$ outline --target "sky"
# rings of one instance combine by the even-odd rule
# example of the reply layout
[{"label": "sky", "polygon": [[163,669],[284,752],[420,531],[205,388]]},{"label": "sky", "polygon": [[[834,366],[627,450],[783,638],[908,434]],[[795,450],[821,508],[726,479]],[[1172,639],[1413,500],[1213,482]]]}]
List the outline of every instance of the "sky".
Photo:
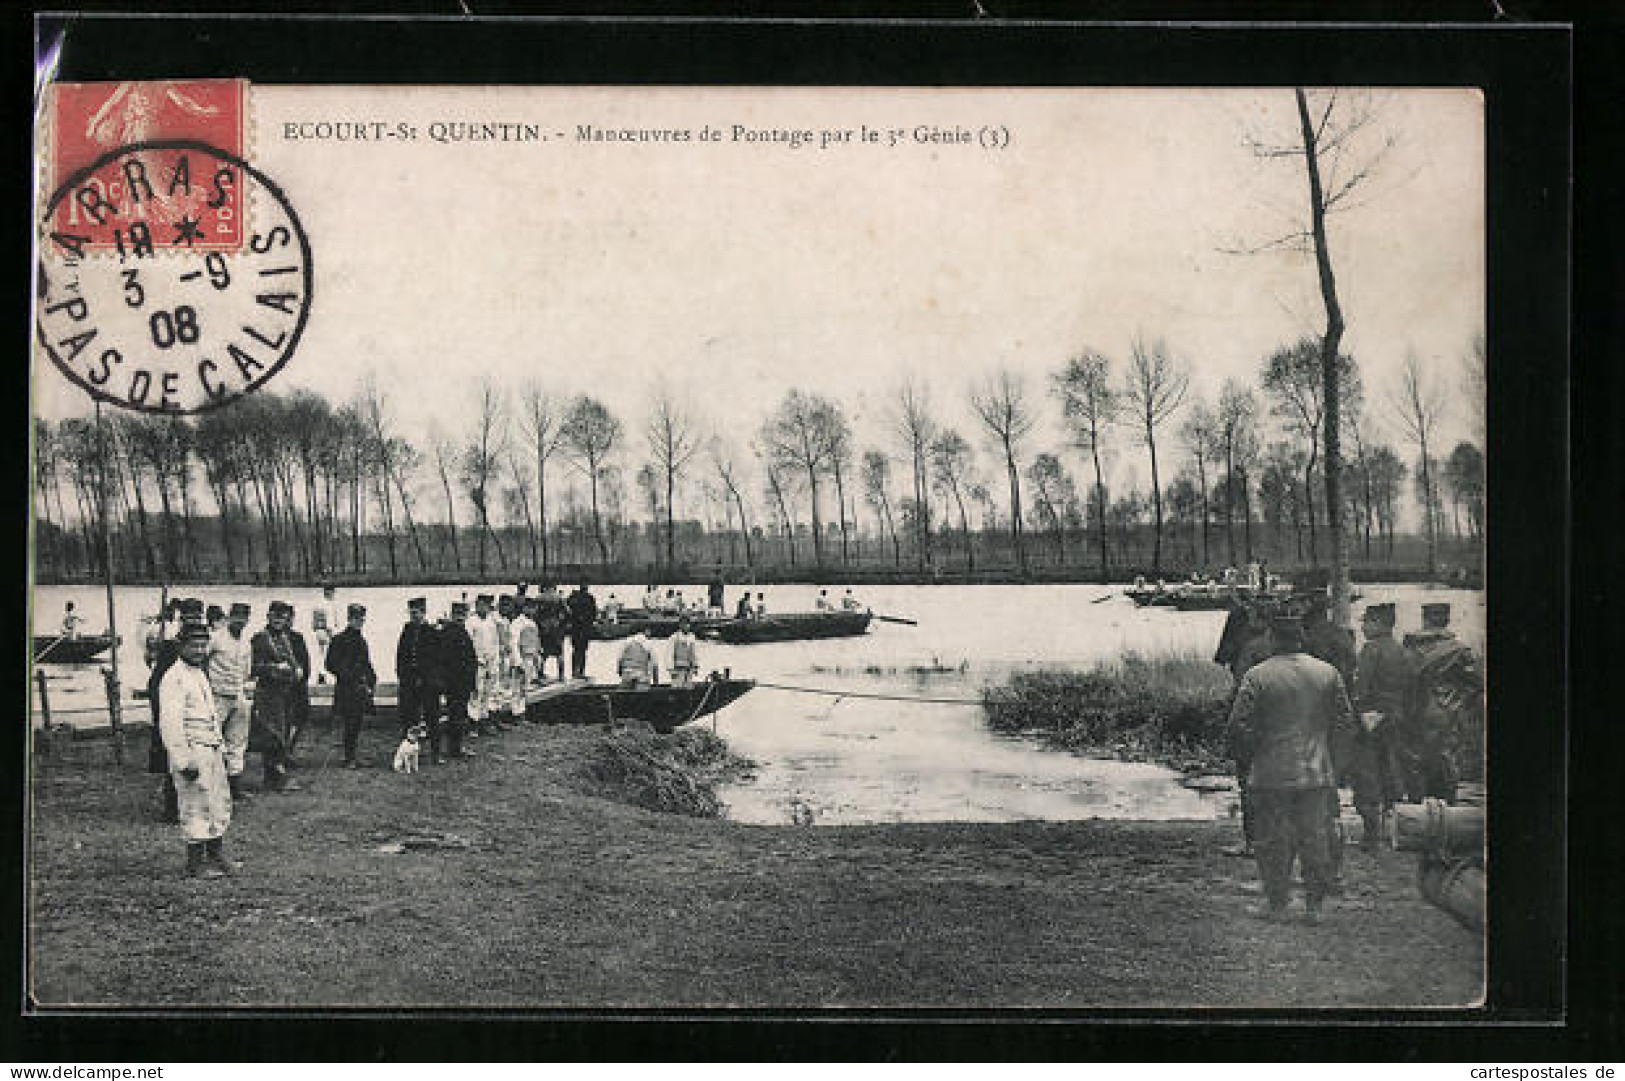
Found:
[{"label": "sky", "polygon": [[[860,446],[897,447],[887,428],[897,385],[911,377],[927,385],[937,419],[985,447],[966,400],[970,385],[1003,364],[1019,373],[1044,418],[1027,451],[1059,450],[1076,473],[1085,467],[1064,433],[1049,376],[1086,346],[1107,354],[1121,376],[1134,338],[1160,339],[1192,369],[1191,397],[1212,400],[1228,377],[1254,386],[1270,351],[1320,327],[1322,313],[1312,257],[1293,251],[1235,254],[1302,227],[1308,202],[1301,158],[1260,159],[1248,141],[1286,142],[1297,130],[1290,90],[738,88],[525,88],[253,87],[248,158],[283,187],[309,233],[316,269],[313,311],[300,349],[273,385],[348,398],[366,372],[376,375],[404,434],[466,435],[479,379],[598,396],[627,422],[629,473],[643,460],[642,417],[662,385],[740,449],[789,388],[825,394],[846,405]],[[1409,350],[1456,388],[1460,357],[1484,325],[1483,101],[1475,90],[1375,91],[1370,140],[1394,139],[1354,206],[1331,219],[1330,244],[1348,327],[1343,346],[1360,364],[1381,436],[1399,441],[1384,395]],[[411,142],[292,139],[299,125],[352,120],[411,124],[420,134]],[[579,141],[577,127],[718,130],[719,140],[672,143]],[[428,133],[468,121],[534,124],[546,141],[435,141]],[[36,412],[52,417],[85,412],[84,395],[46,364],[36,370]],[[1145,484],[1145,454],[1125,429],[1115,436],[1109,484]],[[812,146],[735,138],[734,129],[812,131]],[[1466,403],[1454,402],[1441,434],[1444,449],[1469,433]],[[915,141],[920,127],[972,133],[971,143]],[[1008,144],[989,150],[975,140],[985,126]],[[820,150],[822,132],[850,132],[845,141]]]}]

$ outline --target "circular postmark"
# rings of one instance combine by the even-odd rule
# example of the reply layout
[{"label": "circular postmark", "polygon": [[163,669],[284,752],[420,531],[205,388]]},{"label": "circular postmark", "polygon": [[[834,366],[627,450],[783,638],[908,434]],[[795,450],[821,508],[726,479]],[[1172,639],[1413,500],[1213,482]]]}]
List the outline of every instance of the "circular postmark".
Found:
[{"label": "circular postmark", "polygon": [[[37,241],[36,335],[41,347],[63,374],[98,400],[143,412],[189,414],[221,407],[261,387],[281,370],[296,350],[310,312],[313,276],[310,244],[297,215],[279,187],[243,159],[197,140],[161,140],[131,144],[111,151],[66,179],[48,201]],[[230,235],[211,236],[206,225],[230,221]]]}]

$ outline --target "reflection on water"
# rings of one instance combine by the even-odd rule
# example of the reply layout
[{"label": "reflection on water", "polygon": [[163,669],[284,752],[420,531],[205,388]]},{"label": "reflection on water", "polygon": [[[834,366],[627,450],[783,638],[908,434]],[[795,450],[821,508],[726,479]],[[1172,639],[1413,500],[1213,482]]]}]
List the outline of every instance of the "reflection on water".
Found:
[{"label": "reflection on water", "polygon": [[[763,686],[722,712],[716,727],[732,746],[761,764],[753,781],[724,792],[732,817],[743,822],[833,824],[892,821],[1118,818],[1207,818],[1228,813],[1229,796],[1201,796],[1178,785],[1176,774],[1157,766],[1086,759],[995,735],[982,723],[980,706],[801,694]],[[1130,650],[1211,653],[1225,617],[1220,613],[1137,608],[1115,588],[1090,585],[991,586],[892,586],[861,589],[861,599],[877,612],[918,620],[914,627],[876,621],[862,638],[739,646],[702,642],[700,665],[773,684],[861,694],[977,701],[982,687],[1019,670],[1050,666],[1086,666]],[[381,680],[393,680],[394,648],[409,596],[428,596],[432,615],[441,613],[465,590],[454,587],[340,589],[338,602],[360,601],[370,607],[366,634]],[[1363,586],[1363,603],[1394,601],[1401,631],[1418,627],[1423,601],[1452,602],[1457,633],[1478,648],[1484,639],[1484,594],[1414,586]],[[119,588],[120,667],[127,687],[145,683],[140,617],[158,607],[156,588]],[[260,627],[267,602],[280,597],[297,606],[296,625],[308,631],[310,607],[321,594],[312,588],[201,587],[184,591],[210,603],[249,602]],[[74,600],[93,631],[102,630],[106,599],[97,587],[41,587],[35,593],[35,627],[41,634],[57,629],[65,601]],[[103,703],[99,666],[50,666],[52,710]],[[817,586],[761,586],[770,613],[812,609]],[[616,647],[597,642],[588,656],[589,675],[613,679]],[[625,601],[641,594],[641,586],[594,586],[601,602],[612,589]]]}]

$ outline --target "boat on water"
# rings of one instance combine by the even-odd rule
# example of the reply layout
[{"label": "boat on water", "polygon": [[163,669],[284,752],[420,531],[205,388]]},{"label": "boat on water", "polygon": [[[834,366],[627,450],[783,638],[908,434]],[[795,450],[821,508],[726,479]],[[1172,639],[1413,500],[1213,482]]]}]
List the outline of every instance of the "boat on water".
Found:
[{"label": "boat on water", "polygon": [[687,687],[679,687],[668,684],[634,688],[617,684],[597,684],[586,681],[570,681],[574,684],[542,689],[527,696],[527,718],[541,723],[566,724],[599,724],[638,720],[648,723],[657,733],[669,733],[677,727],[714,713],[738,699],[755,687],[754,680],[734,679],[713,673],[711,677]]},{"label": "boat on water", "polygon": [[616,621],[598,620],[594,626],[593,636],[594,640],[611,641],[626,638],[640,632],[651,638],[660,639],[672,637],[678,629],[680,620],[686,616],[694,633],[700,635],[720,624],[731,620],[718,617],[710,617],[692,612],[680,613],[656,612],[638,609],[621,611]]},{"label": "boat on water", "polygon": [[115,637],[108,635],[81,635],[71,638],[63,635],[45,634],[33,636],[33,660],[38,663],[79,664],[88,663],[115,644]]},{"label": "boat on water", "polygon": [[743,644],[790,641],[863,635],[874,617],[869,611],[816,611],[799,613],[788,613],[757,618],[722,620],[707,629],[707,636],[729,644]]}]

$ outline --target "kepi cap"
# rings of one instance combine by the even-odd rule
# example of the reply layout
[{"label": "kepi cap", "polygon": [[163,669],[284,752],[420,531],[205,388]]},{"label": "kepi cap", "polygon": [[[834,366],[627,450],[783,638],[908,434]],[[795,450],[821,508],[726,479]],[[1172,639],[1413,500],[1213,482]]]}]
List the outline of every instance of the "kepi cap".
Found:
[{"label": "kepi cap", "polygon": [[454,618],[467,615],[469,610],[468,604],[461,601],[454,601],[450,607],[450,615]]},{"label": "kepi cap", "polygon": [[351,618],[358,616],[364,616],[367,610],[365,605],[357,603],[350,603],[347,607],[347,616]]},{"label": "kepi cap", "polygon": [[286,602],[279,600],[273,600],[268,607],[268,615],[291,615],[293,611],[292,606]]},{"label": "kepi cap", "polygon": [[229,616],[247,616],[251,614],[251,608],[247,603],[241,602],[233,602],[230,606]]},{"label": "kepi cap", "polygon": [[409,610],[427,611],[427,600],[423,597],[410,598],[407,602],[407,606]]},{"label": "kepi cap", "polygon": [[204,603],[198,598],[184,598],[178,602],[178,609],[183,618],[188,617],[202,618],[205,611]]}]

